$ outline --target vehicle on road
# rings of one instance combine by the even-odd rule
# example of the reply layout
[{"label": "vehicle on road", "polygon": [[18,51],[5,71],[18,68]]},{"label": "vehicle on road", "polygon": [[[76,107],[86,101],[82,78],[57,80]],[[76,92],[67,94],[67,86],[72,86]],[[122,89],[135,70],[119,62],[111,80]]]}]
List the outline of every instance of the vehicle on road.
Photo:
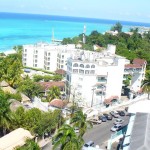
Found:
[{"label": "vehicle on road", "polygon": [[111,111],[110,113],[114,118],[118,118],[119,116],[118,112],[116,111]]},{"label": "vehicle on road", "polygon": [[94,142],[92,141],[88,141],[90,142],[85,143],[83,147],[82,146],[82,150],[87,150],[87,147],[94,147]]},{"label": "vehicle on road", "polygon": [[106,113],[102,114],[108,119],[106,120],[112,120],[112,116]]},{"label": "vehicle on road", "polygon": [[120,116],[125,116],[125,112],[121,110],[118,111],[118,112]]},{"label": "vehicle on road", "polygon": [[102,120],[94,119],[90,119],[89,121],[93,124],[101,124],[102,122]]},{"label": "vehicle on road", "polygon": [[125,121],[123,119],[119,118],[115,120],[117,121],[114,122],[115,126],[117,124],[121,124]]},{"label": "vehicle on road", "polygon": [[113,132],[120,130],[122,127],[122,125],[121,124],[117,124],[115,125],[111,128],[112,133]]},{"label": "vehicle on road", "polygon": [[100,115],[99,118],[99,120],[103,121],[101,122],[106,122],[107,120],[107,119],[104,115]]}]

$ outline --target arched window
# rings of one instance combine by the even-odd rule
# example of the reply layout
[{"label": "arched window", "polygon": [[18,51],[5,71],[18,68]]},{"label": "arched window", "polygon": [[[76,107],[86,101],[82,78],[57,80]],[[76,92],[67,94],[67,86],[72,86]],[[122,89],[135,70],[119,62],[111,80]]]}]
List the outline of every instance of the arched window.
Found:
[{"label": "arched window", "polygon": [[72,66],[74,67],[78,67],[78,64],[76,63]]},{"label": "arched window", "polygon": [[85,67],[86,68],[90,68],[90,65],[87,64]]},{"label": "arched window", "polygon": [[82,64],[79,65],[81,66],[79,67],[84,68],[84,65]]},{"label": "arched window", "polygon": [[91,65],[91,68],[95,68],[95,65]]}]

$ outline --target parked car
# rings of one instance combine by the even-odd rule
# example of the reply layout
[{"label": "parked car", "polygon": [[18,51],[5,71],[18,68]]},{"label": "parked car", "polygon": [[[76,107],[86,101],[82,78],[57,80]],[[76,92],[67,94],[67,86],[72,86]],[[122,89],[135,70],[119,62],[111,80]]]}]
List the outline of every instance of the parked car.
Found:
[{"label": "parked car", "polygon": [[104,115],[100,115],[99,118],[102,122],[106,122],[107,120],[107,119]]},{"label": "parked car", "polygon": [[119,116],[118,112],[116,111],[111,111],[110,113],[114,118],[118,118]]},{"label": "parked car", "polygon": [[125,112],[121,110],[118,111],[118,112],[120,116],[125,116]]},{"label": "parked car", "polygon": [[94,147],[94,142],[92,141],[88,141],[90,142],[85,143],[82,148],[82,150],[87,150],[87,147]]},{"label": "parked car", "polygon": [[112,120],[112,116],[106,113],[104,114],[103,114],[107,119],[108,120]]},{"label": "parked car", "polygon": [[122,127],[122,125],[120,124],[116,124],[118,125],[114,125],[111,129],[112,133],[113,132],[120,130]]},{"label": "parked car", "polygon": [[117,121],[114,122],[115,126],[117,124],[121,124],[125,121],[124,120],[119,118],[115,120]]},{"label": "parked car", "polygon": [[94,119],[90,119],[89,121],[93,123],[91,124],[101,124],[102,122],[102,120]]}]

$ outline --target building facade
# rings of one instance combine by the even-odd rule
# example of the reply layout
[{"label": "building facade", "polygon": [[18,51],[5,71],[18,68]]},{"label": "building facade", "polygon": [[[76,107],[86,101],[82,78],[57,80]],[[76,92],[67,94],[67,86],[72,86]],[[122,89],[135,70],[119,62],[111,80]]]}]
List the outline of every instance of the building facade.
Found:
[{"label": "building facade", "polygon": [[116,46],[111,44],[104,50],[100,52],[91,51],[79,49],[76,49],[74,44],[66,45],[54,45],[43,43],[39,43],[35,45],[23,45],[23,65],[30,67],[40,68],[51,71],[55,71],[58,69],[62,69],[66,71],[66,94],[70,95],[70,99],[80,102],[84,105],[89,106],[93,106],[100,105],[103,103],[109,103],[114,99],[120,99],[123,84],[124,76],[130,74],[132,77],[130,86],[130,90],[136,92],[140,91],[142,81],[145,77],[146,61],[141,59],[135,59],[131,65],[130,61],[123,57],[119,56],[115,54]]}]

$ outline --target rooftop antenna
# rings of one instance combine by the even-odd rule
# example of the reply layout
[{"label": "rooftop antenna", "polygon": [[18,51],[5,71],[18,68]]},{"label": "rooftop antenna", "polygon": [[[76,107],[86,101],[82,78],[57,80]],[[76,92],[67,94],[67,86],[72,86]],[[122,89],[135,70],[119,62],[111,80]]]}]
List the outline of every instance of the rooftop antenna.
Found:
[{"label": "rooftop antenna", "polygon": [[86,40],[86,36],[85,38],[86,32],[86,25],[84,25],[83,32],[83,44],[85,44]]},{"label": "rooftop antenna", "polygon": [[54,29],[52,29],[52,39],[51,40],[53,44],[55,40],[54,37]]}]

